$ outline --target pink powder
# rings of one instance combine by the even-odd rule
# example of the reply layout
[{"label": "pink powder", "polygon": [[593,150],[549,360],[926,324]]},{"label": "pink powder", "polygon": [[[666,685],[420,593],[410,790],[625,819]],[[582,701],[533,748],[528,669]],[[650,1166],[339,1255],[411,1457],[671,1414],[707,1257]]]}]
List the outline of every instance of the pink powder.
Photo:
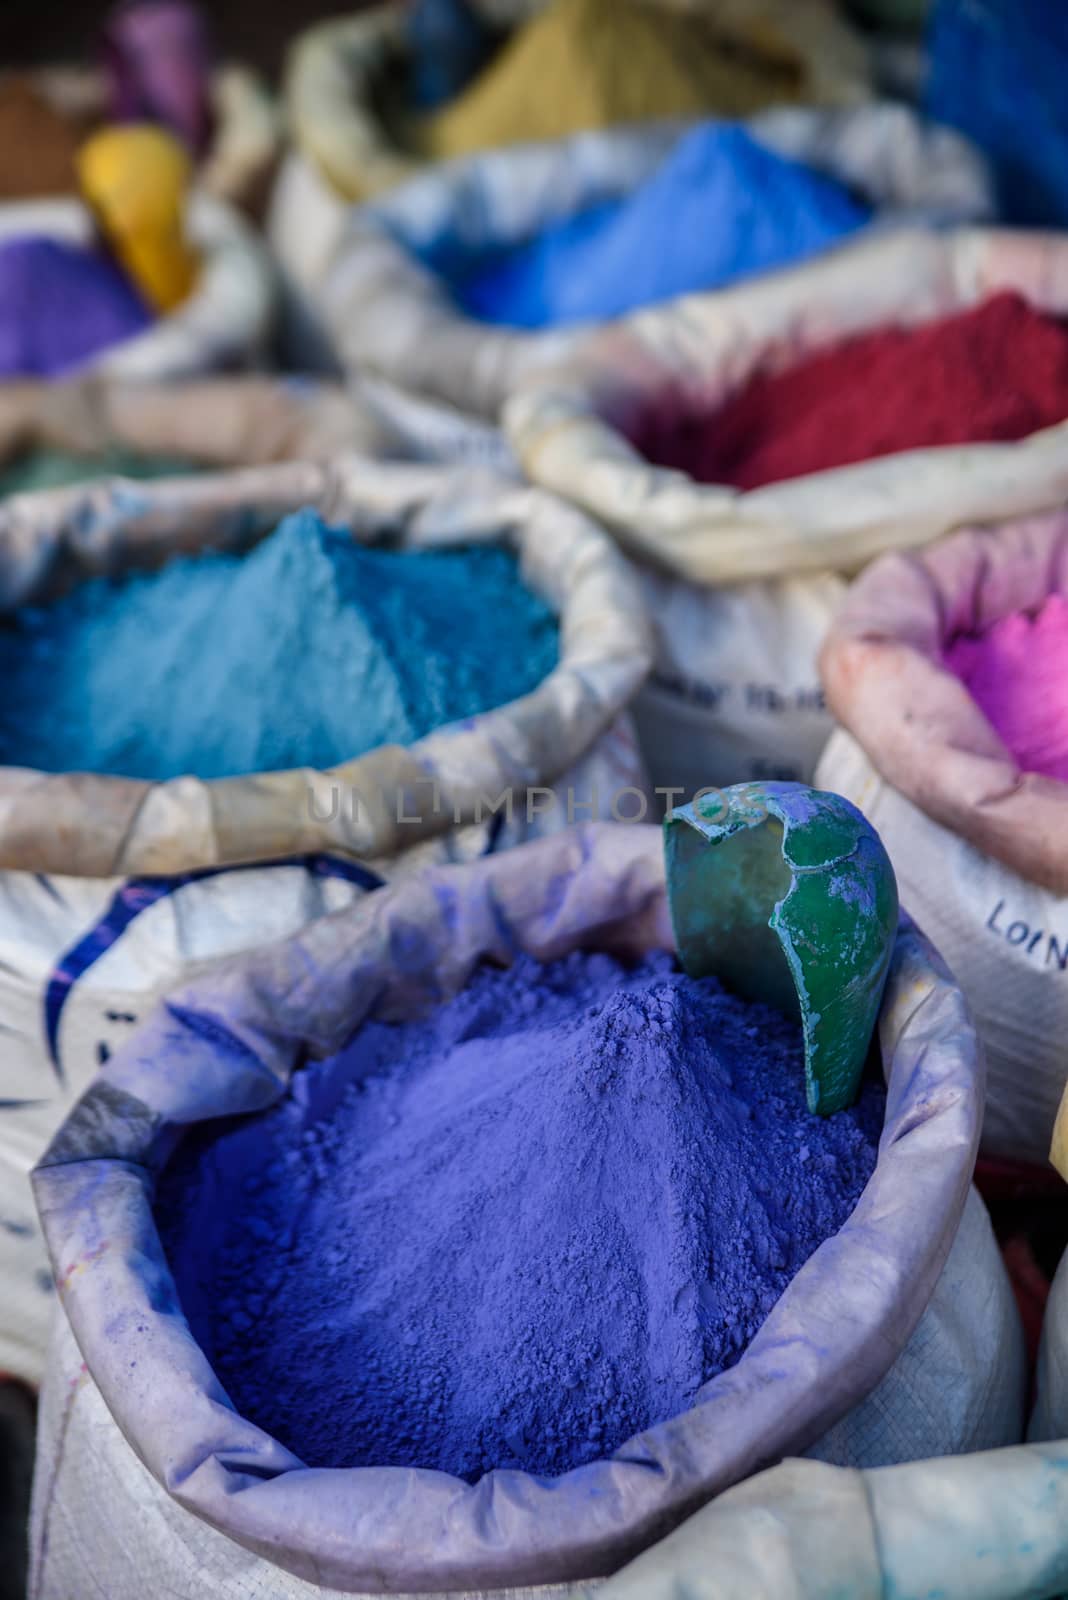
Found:
[{"label": "pink powder", "polygon": [[1068,783],[1068,597],[1053,593],[1036,614],[1018,612],[1002,618],[981,636],[963,635],[954,640],[944,657],[946,667],[962,680],[1021,768]]}]

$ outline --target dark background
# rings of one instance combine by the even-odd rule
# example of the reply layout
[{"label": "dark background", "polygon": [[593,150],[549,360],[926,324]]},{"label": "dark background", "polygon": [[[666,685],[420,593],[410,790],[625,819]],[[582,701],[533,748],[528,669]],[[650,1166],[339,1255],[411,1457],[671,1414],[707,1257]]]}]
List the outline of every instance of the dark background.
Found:
[{"label": "dark background", "polygon": [[[0,69],[57,62],[85,62],[94,58],[96,30],[112,8],[112,0],[0,0]],[[212,0],[205,0],[203,7],[212,24],[220,57],[238,59],[276,77],[282,66],[287,40],[316,20],[361,9],[361,0]]]}]

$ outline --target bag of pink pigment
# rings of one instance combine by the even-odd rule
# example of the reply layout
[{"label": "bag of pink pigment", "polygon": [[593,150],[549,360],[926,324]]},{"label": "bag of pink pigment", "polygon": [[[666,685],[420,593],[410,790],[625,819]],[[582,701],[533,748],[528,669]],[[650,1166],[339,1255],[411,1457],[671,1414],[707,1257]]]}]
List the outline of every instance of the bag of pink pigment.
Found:
[{"label": "bag of pink pigment", "polygon": [[[120,479],[8,498],[0,506],[1,656],[9,692],[0,708],[0,992],[7,1031],[0,1139],[0,1267],[9,1290],[0,1314],[0,1365],[34,1382],[42,1371],[49,1284],[27,1174],[76,1097],[169,985],[206,963],[278,938],[429,860],[462,860],[588,816],[637,815],[650,804],[625,706],[650,662],[646,622],[626,564],[598,528],[551,496],[483,475],[344,457],[151,482]],[[309,442],[347,424],[348,407],[279,404],[278,390],[254,385],[247,422],[259,418],[258,448],[281,447],[294,428]],[[136,429],[128,421],[137,396],[116,389],[106,412],[122,437],[150,443],[167,415],[166,396],[150,390]],[[217,444],[242,432],[232,415]]]},{"label": "bag of pink pigment", "polygon": [[841,723],[819,764],[820,781],[853,799],[877,825],[894,862],[904,903],[947,958],[973,1009],[989,1063],[983,1152],[1044,1164],[1068,1071],[1062,1043],[1068,1020],[1068,653],[1068,515],[1057,510],[1041,516],[956,532],[922,551],[884,556],[857,579],[825,644],[820,665],[830,707]]},{"label": "bag of pink pigment", "polygon": [[850,575],[883,551],[918,547],[969,519],[993,520],[1048,509],[1068,496],[1068,244],[1060,235],[968,229],[944,234],[909,230],[845,245],[828,256],[738,287],[637,314],[591,338],[555,369],[527,377],[506,409],[506,431],[528,475],[595,514],[650,569],[650,611],[660,618],[657,666],[637,706],[639,729],[655,783],[688,787],[797,766],[809,773],[831,729],[815,665],[818,648]]},{"label": "bag of pink pigment", "polygon": [[[472,863],[427,869],[273,947],[219,966],[171,994],[75,1107],[35,1175],[36,1196],[63,1302],[44,1393],[35,1500],[36,1595],[59,1600],[87,1565],[123,1600],[163,1573],[176,1598],[225,1584],[235,1597],[407,1593],[503,1594],[608,1575],[729,1485],[788,1453],[858,1468],[1013,1443],[1021,1430],[1022,1354],[1019,1326],[985,1211],[969,1184],[982,1110],[982,1062],[960,993],[931,947],[907,922],[887,924],[878,1041],[851,1105],[824,1117],[810,1111],[799,1029],[779,1012],[676,967],[659,830],[596,823]],[[856,811],[834,798],[833,858],[817,869],[810,791],[772,785],[757,798],[782,820],[780,865],[798,860],[793,888],[826,895],[874,837]]]}]

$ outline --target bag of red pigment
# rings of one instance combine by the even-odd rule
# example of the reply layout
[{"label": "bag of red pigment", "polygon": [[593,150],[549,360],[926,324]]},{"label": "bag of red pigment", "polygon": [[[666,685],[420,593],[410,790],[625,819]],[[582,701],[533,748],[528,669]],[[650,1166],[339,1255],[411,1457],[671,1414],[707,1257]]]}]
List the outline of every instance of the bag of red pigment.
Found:
[{"label": "bag of red pigment", "polygon": [[654,783],[688,788],[798,766],[808,775],[831,729],[815,665],[819,646],[849,576],[883,551],[920,546],[969,519],[991,520],[1047,509],[1068,497],[1068,244],[1063,236],[971,229],[942,234],[909,230],[846,246],[826,257],[739,287],[637,314],[585,343],[555,370],[528,377],[506,410],[506,430],[528,474],[592,512],[658,574],[649,582],[650,610],[659,620],[658,660],[636,711]]},{"label": "bag of red pigment", "polygon": [[43,1398],[33,1539],[38,1600],[66,1600],[88,1566],[119,1600],[157,1581],[188,1600],[224,1585],[234,1597],[449,1592],[484,1596],[611,1573],[724,1488],[787,1453],[858,1467],[997,1446],[1019,1438],[1023,1356],[1018,1322],[985,1211],[969,1185],[982,1108],[982,1065],[961,995],[930,946],[904,921],[897,934],[874,1053],[855,1105],[827,1118],[807,1111],[800,1037],[780,1014],[680,973],[674,961],[659,831],[600,823],[456,868],[433,868],[250,958],[221,966],[171,995],[75,1108],[34,1179],[63,1307]]},{"label": "bag of red pigment", "polygon": [[819,780],[860,805],[880,832],[894,863],[904,904],[941,949],[970,1001],[988,1060],[988,1089],[982,1148],[991,1154],[1044,1163],[1068,1071],[1064,1045],[1068,1016],[1068,544],[1068,514],[1057,513],[955,533],[921,552],[883,556],[856,581],[824,647],[820,665],[830,707],[841,723],[820,761]]}]

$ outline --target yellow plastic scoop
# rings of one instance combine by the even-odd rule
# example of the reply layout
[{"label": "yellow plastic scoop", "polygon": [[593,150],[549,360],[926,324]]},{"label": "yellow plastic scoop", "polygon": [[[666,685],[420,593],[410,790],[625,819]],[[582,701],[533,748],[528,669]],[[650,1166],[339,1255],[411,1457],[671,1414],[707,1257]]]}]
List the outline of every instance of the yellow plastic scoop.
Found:
[{"label": "yellow plastic scoop", "polygon": [[187,298],[198,276],[199,260],[186,238],[185,207],[191,179],[191,162],[184,148],[174,136],[153,125],[133,124],[103,128],[82,146],[76,159],[82,192],[109,246],[154,309],[166,313]]}]

